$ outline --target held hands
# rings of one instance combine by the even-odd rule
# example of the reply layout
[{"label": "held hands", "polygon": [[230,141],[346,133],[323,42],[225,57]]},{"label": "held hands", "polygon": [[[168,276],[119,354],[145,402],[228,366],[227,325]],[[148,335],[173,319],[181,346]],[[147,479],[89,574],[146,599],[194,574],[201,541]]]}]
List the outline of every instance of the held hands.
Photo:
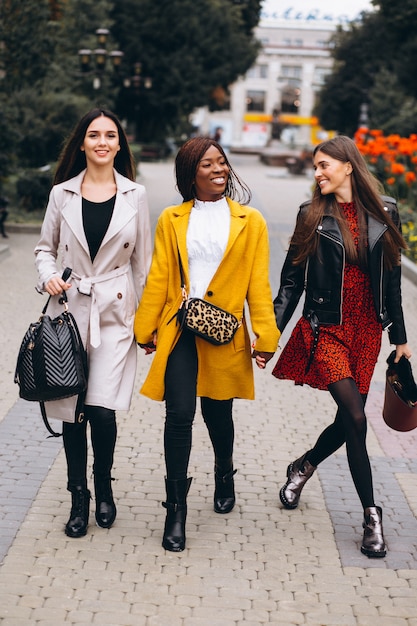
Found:
[{"label": "held hands", "polygon": [[256,365],[261,369],[265,369],[267,362],[273,357],[274,353],[275,352],[260,352],[254,349],[252,353],[252,358],[254,358],[256,362]]},{"label": "held hands", "polygon": [[145,350],[145,355],[147,355],[151,354],[156,351],[157,338],[157,334],[155,331],[153,334],[153,339],[152,341],[145,344],[143,344],[139,343],[138,345]]}]

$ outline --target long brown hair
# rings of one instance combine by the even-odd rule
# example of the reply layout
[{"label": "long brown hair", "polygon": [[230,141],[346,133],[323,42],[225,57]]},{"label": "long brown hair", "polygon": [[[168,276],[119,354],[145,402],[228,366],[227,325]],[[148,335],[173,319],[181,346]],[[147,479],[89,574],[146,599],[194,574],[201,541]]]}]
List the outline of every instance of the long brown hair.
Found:
[{"label": "long brown hair", "polygon": [[357,251],[343,211],[333,194],[322,195],[318,184],[316,184],[310,206],[303,217],[299,219],[290,243],[296,248],[295,264],[300,264],[316,252],[318,243],[316,230],[324,215],[329,214],[333,215],[338,221],[345,247],[348,261],[365,267],[367,262],[367,223],[366,216],[371,215],[380,222],[388,224],[388,229],[383,236],[383,246],[386,265],[389,269],[400,263],[399,248],[406,248],[407,244],[387,211],[385,211],[381,195],[382,190],[380,184],[368,169],[366,163],[353,140],[346,136],[341,135],[321,143],[314,148],[313,157],[320,151],[335,159],[344,163],[350,162],[351,166],[352,199],[357,210],[360,235]]},{"label": "long brown hair", "polygon": [[136,178],[136,172],[134,160],[127,139],[125,132],[118,118],[111,112],[104,109],[96,108],[91,110],[80,119],[65,144],[60,155],[54,179],[54,185],[70,179],[77,175],[87,167],[85,154],[81,149],[89,125],[98,117],[103,116],[108,118],[113,121],[118,130],[120,149],[115,157],[114,166],[119,173],[134,181]]},{"label": "long brown hair", "polygon": [[229,169],[229,174],[226,188],[225,195],[242,204],[248,204],[251,199],[251,192],[247,185],[241,180],[233,169],[221,145],[216,141],[208,137],[199,136],[190,139],[184,143],[176,155],[175,164],[175,169],[177,185],[178,190],[182,196],[184,201],[188,201],[195,198],[195,189],[194,182],[198,165],[206,152],[211,146],[215,146],[222,155]]}]

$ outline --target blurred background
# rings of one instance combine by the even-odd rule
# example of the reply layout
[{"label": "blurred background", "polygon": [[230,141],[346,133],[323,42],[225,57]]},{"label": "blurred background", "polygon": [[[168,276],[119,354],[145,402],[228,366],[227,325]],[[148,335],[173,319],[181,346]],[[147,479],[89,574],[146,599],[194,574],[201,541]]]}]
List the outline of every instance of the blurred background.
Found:
[{"label": "blurred background", "polygon": [[287,0],[117,0],[0,0],[0,211],[7,212],[9,222],[41,220],[51,184],[54,167],[65,138],[80,116],[96,105],[113,110],[123,122],[137,162],[172,158],[183,141],[196,133],[215,136],[229,152],[258,154],[265,166],[285,166],[296,176],[309,166],[312,146],[337,132],[354,137],[386,191],[401,201],[410,243],[416,245],[415,215],[417,144],[417,74],[414,67],[417,56],[417,1],[409,0],[394,4],[391,0]]}]

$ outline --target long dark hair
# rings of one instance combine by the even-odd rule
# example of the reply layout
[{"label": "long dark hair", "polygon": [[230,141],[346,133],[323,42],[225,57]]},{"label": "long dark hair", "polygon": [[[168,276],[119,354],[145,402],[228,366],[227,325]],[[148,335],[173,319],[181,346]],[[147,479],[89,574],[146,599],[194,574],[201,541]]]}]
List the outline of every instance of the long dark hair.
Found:
[{"label": "long dark hair", "polygon": [[80,119],[65,144],[60,155],[54,179],[54,185],[70,179],[77,175],[86,168],[86,159],[85,154],[81,149],[89,125],[98,117],[103,116],[108,118],[113,121],[118,130],[120,149],[115,157],[114,166],[119,173],[134,181],[136,177],[135,163],[127,139],[126,134],[118,118],[111,112],[104,109],[96,108],[91,110]]},{"label": "long dark hair", "polygon": [[216,147],[222,155],[229,169],[229,174],[225,194],[227,196],[241,204],[248,204],[251,199],[251,192],[248,186],[241,180],[233,169],[221,145],[213,139],[208,137],[199,136],[190,139],[181,147],[176,156],[175,163],[175,169],[177,185],[178,190],[182,196],[184,201],[188,201],[195,198],[195,189],[194,182],[198,165],[206,152],[211,146]]},{"label": "long dark hair", "polygon": [[388,229],[383,236],[383,244],[386,264],[389,269],[400,263],[399,249],[408,247],[406,243],[398,229],[386,211],[381,196],[382,189],[379,182],[370,172],[354,141],[348,137],[342,135],[320,143],[314,148],[313,157],[320,151],[335,159],[344,163],[350,162],[351,166],[352,198],[357,210],[360,235],[359,240],[359,247],[357,251],[343,211],[340,207],[333,193],[322,195],[318,183],[315,187],[311,204],[303,219],[299,220],[290,243],[295,246],[297,251],[294,262],[298,264],[304,262],[307,257],[315,253],[318,242],[316,234],[316,230],[324,215],[330,213],[338,220],[346,251],[348,262],[359,263],[362,267],[366,267],[367,249],[367,224],[366,215],[371,215],[380,222],[388,224]]}]

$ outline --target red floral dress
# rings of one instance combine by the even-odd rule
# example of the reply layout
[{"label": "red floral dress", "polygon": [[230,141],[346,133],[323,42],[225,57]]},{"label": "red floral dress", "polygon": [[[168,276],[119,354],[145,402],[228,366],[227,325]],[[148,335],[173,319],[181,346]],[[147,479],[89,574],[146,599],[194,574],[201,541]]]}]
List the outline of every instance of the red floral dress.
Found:
[{"label": "red floral dress", "polygon": [[[306,384],[315,388],[326,390],[328,385],[348,377],[354,379],[361,394],[367,394],[380,350],[382,330],[375,311],[369,276],[356,265],[345,264],[343,292],[342,325],[320,326],[318,345],[309,371],[305,373],[313,340],[313,333],[309,322],[303,316],[297,323],[274,368],[272,373],[276,378],[294,380],[296,385]],[[354,203],[344,203],[340,205],[345,213],[355,244],[358,245],[359,233],[357,215]]]}]

